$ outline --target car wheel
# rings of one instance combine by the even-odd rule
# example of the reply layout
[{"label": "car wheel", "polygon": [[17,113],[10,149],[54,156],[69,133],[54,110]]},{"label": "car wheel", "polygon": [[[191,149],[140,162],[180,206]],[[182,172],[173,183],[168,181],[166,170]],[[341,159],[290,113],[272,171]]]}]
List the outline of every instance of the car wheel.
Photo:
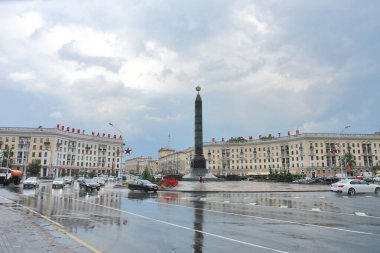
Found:
[{"label": "car wheel", "polygon": [[379,194],[380,192],[380,187],[377,187],[375,190],[375,194]]},{"label": "car wheel", "polygon": [[348,195],[352,195],[351,196],[355,195],[356,192],[354,188],[350,188],[348,191]]}]

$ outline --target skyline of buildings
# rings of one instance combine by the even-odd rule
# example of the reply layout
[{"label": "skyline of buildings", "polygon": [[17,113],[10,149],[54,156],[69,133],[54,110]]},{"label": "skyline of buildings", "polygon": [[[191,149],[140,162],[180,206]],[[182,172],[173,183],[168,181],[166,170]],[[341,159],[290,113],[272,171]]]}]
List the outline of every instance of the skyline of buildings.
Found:
[{"label": "skyline of buildings", "polygon": [[[352,171],[354,175],[364,172],[371,171],[373,166],[379,165],[380,141],[380,131],[372,134],[322,133],[301,133],[297,130],[294,135],[282,136],[274,137],[270,135],[266,136],[259,136],[259,139],[238,137],[225,140],[217,141],[213,138],[211,142],[203,142],[207,170],[213,174],[219,176],[236,175],[243,176],[269,176],[269,169],[276,170],[288,170],[292,173],[304,173],[310,177],[333,176],[347,173],[345,164],[340,164],[340,158],[350,151],[356,164]],[[160,148],[156,171],[165,175],[178,174],[184,175],[189,173],[191,160],[194,154],[194,147],[178,151],[168,148]],[[144,163],[145,157],[131,158],[130,160],[138,159],[140,165]],[[129,169],[136,170],[126,159]]]},{"label": "skyline of buildings", "polygon": [[[6,159],[7,163],[11,163],[11,168],[23,171],[36,160],[40,160],[41,164],[40,176],[45,176],[74,175],[90,173],[105,174],[114,174],[118,175],[123,161],[122,157],[124,152],[123,147],[123,140],[121,136],[106,134],[99,135],[94,132],[87,134],[82,130],[62,126],[58,124],[56,128],[44,128],[0,127],[0,143],[1,157]],[[6,149],[13,149],[13,155],[9,157],[3,157]]]},{"label": "skyline of buildings", "polygon": [[[297,130],[293,136],[289,131],[287,136],[260,136],[255,140],[251,135],[247,138],[239,137],[217,140],[213,137],[211,142],[204,142],[204,156],[206,160],[206,169],[213,174],[219,176],[235,175],[244,176],[265,176],[269,174],[269,169],[276,170],[288,170],[292,173],[304,173],[311,177],[324,176],[333,176],[340,173],[346,173],[346,165],[340,163],[340,157],[348,152],[352,153],[356,165],[353,170],[355,174],[371,170],[373,166],[379,165],[380,139],[380,131],[371,134],[325,133],[301,133]],[[146,167],[153,174],[160,173],[166,175],[180,174],[184,175],[189,172],[194,151],[194,147],[178,150],[167,147],[158,149],[158,158],[138,156],[129,158],[124,156],[124,142],[121,136],[92,132],[88,135],[82,130],[57,125],[57,128],[44,128],[0,127],[0,157],[9,159],[3,155],[6,147],[13,149],[13,155],[8,161],[12,161],[12,168],[23,170],[35,160],[41,160],[41,171],[40,176],[56,176],[64,174],[69,175],[74,175],[90,173],[122,175],[128,173],[141,174]]]}]

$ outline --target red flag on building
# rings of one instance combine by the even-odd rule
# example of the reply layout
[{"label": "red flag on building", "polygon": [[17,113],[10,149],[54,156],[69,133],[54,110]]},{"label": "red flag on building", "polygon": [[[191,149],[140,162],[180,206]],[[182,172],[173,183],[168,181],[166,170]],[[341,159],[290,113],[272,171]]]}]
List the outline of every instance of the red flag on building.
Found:
[{"label": "red flag on building", "polygon": [[349,163],[347,163],[347,172],[350,172],[351,170],[351,168]]}]

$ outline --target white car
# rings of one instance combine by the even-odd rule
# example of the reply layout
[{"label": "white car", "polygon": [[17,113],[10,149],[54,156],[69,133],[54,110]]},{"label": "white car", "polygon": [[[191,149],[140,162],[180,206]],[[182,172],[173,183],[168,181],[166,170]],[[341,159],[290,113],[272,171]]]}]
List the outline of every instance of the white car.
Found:
[{"label": "white car", "polygon": [[60,177],[56,178],[53,181],[52,186],[54,189],[59,188],[63,189],[65,185],[65,181],[64,178]]},{"label": "white car", "polygon": [[37,177],[30,177],[23,182],[23,186],[24,190],[26,188],[36,188],[40,185],[39,184]]},{"label": "white car", "polygon": [[373,177],[373,181],[378,182],[380,182],[380,174],[377,174]]},{"label": "white car", "polygon": [[371,184],[363,180],[359,179],[345,179],[333,184],[331,184],[331,190],[335,192],[348,194],[349,195],[354,195],[357,193],[374,193],[379,194],[380,192],[380,186],[375,184]]}]

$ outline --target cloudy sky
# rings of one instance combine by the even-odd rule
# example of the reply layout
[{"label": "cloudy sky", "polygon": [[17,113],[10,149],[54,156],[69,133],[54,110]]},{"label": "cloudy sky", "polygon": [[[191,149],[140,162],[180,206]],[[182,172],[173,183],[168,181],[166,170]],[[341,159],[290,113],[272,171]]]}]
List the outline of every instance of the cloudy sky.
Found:
[{"label": "cloudy sky", "polygon": [[54,127],[58,124],[91,131],[118,134],[117,130],[108,125],[110,121],[123,132],[127,146],[133,149],[131,156],[151,156],[156,158],[158,149],[166,146],[180,150],[194,145],[194,103],[197,85],[202,86],[204,141],[241,136],[275,135],[289,131],[332,133],[340,132],[347,125],[351,125],[347,133],[372,133],[380,130],[380,1],[297,1],[167,0],[114,0],[100,1],[92,0],[8,1],[0,0],[0,127]]}]

